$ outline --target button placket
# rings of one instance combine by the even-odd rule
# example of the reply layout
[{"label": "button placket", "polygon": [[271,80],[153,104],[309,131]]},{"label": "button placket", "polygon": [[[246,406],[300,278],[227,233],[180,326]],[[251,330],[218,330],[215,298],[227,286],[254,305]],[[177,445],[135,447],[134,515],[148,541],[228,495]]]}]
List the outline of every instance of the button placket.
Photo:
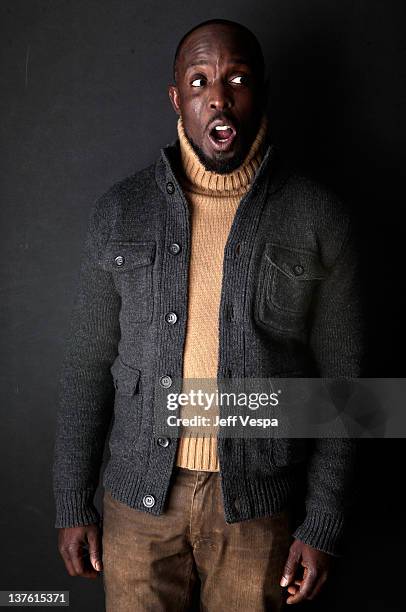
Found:
[{"label": "button placket", "polygon": [[[167,393],[173,388],[174,381],[173,376],[178,376],[178,365],[173,358],[171,339],[178,333],[182,334],[185,321],[179,299],[180,288],[187,290],[185,270],[188,247],[188,237],[190,236],[188,204],[175,178],[167,171],[163,188],[165,193],[168,210],[166,229],[168,239],[165,242],[162,269],[162,298],[159,308],[159,317],[163,326],[161,330],[161,340],[159,344],[159,354],[157,362],[158,371],[157,382],[157,398],[165,405]],[[170,437],[165,437],[164,432],[160,432],[162,436],[155,438],[151,452],[150,462],[152,462],[155,454],[160,461],[171,461],[175,448]],[[176,268],[179,276],[179,285],[175,286],[173,282],[169,280]],[[176,307],[177,311],[170,309]]]}]

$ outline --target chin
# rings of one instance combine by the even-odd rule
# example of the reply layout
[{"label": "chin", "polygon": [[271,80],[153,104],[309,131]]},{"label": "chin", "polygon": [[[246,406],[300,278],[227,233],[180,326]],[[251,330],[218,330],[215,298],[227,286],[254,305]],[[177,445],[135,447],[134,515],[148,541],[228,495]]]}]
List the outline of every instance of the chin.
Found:
[{"label": "chin", "polygon": [[243,162],[245,156],[239,150],[231,156],[226,158],[221,156],[221,154],[217,157],[211,157],[204,152],[199,146],[190,139],[189,140],[191,145],[205,169],[208,171],[214,172],[218,174],[227,174],[232,172],[238,168]]},{"label": "chin", "polygon": [[201,160],[206,170],[210,170],[216,173],[221,174],[226,174],[230,173],[234,171],[241,165],[243,160],[240,156],[236,156],[229,159],[214,159],[206,158],[205,160]]}]

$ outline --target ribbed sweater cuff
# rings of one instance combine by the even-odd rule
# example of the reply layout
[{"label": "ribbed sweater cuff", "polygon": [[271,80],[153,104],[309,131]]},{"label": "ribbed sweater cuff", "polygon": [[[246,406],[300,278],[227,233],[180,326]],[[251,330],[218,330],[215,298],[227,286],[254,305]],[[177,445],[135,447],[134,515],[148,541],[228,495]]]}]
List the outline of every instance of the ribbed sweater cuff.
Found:
[{"label": "ribbed sweater cuff", "polygon": [[55,528],[82,526],[94,523],[99,523],[100,515],[93,503],[94,494],[94,490],[83,490],[79,491],[73,490],[55,490],[56,517]]},{"label": "ribbed sweater cuff", "polygon": [[293,534],[294,537],[315,548],[338,557],[342,557],[341,548],[341,542],[343,534],[344,518],[342,514],[332,514],[313,509],[308,511],[305,519],[301,525],[299,525]]}]

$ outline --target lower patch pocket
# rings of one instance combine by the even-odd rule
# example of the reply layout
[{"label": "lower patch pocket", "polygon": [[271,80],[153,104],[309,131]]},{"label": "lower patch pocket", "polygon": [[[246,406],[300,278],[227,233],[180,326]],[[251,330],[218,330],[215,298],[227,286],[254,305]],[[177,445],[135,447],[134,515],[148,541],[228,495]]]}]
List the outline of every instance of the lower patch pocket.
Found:
[{"label": "lower patch pocket", "polygon": [[132,455],[136,448],[138,436],[139,437],[142,415],[141,371],[126,364],[122,360],[120,356],[118,356],[110,369],[112,374],[115,390],[114,413],[114,419],[111,431],[109,443],[110,449],[112,453],[127,457]]}]

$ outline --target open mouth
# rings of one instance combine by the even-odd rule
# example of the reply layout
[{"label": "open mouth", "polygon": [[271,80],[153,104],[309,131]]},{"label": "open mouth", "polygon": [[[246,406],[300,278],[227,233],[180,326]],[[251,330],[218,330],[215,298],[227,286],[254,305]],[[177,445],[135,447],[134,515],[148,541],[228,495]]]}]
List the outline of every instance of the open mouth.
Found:
[{"label": "open mouth", "polygon": [[216,121],[212,128],[210,130],[208,136],[211,143],[214,149],[218,151],[226,151],[230,149],[237,134],[234,126],[227,122],[222,122]]}]

